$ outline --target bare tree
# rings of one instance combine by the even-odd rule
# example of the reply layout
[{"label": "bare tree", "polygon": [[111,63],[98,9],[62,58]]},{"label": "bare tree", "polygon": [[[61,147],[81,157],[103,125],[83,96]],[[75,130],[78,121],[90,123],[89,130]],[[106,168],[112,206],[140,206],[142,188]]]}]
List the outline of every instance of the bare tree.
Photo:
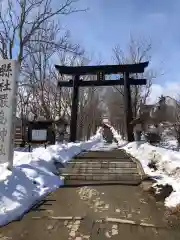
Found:
[{"label": "bare tree", "polygon": [[[131,37],[127,52],[123,52],[120,47],[121,46],[117,46],[113,49],[115,62],[118,64],[133,64],[142,62],[147,61],[151,62],[151,51],[152,47],[151,43],[144,41],[138,41]],[[139,78],[146,78],[148,83],[144,86],[131,86],[132,102],[133,111],[134,117],[136,117],[137,111],[140,104],[141,103],[145,104],[150,93],[151,89],[152,81],[158,75],[152,69],[148,69],[142,74],[133,74],[132,77]],[[117,88],[120,94],[124,95],[123,89],[123,85],[122,87]]]},{"label": "bare tree", "polygon": [[91,87],[87,88],[82,88],[80,91],[79,108],[78,127],[78,138],[81,139],[85,139],[83,138],[89,139],[89,138],[93,133],[94,135],[97,128],[100,124],[102,115],[102,110],[100,106],[100,99],[98,89],[94,87]]},{"label": "bare tree", "polygon": [[[116,64],[133,64],[142,62],[147,61],[151,61],[151,50],[152,48],[151,43],[144,41],[137,41],[133,38],[131,37],[127,50],[123,51],[119,45],[116,46],[113,50],[113,57]],[[131,86],[132,108],[134,117],[136,117],[140,103],[141,103],[145,104],[151,91],[152,80],[156,77],[156,73],[151,69],[147,69],[144,74],[133,74],[129,77],[133,77],[137,79],[140,78],[146,78],[147,80],[147,85],[145,86]],[[124,110],[124,106],[123,108],[124,103],[123,99],[124,93],[124,89],[123,85],[118,87],[112,87],[113,89],[110,94],[111,96],[109,110],[111,113],[111,115],[112,120],[114,115],[114,118],[119,119],[116,121],[121,121],[121,125],[122,125],[121,129],[124,129],[123,125],[124,121],[122,117]],[[117,110],[118,108],[118,104],[119,106],[119,110]],[[117,107],[114,106],[116,105]]]},{"label": "bare tree", "polygon": [[[35,42],[31,42],[26,48],[28,55],[24,61],[23,66],[23,76],[22,85],[26,85],[28,89],[31,88],[32,99],[30,104],[32,113],[37,116],[42,115],[47,119],[53,119],[57,116],[61,117],[65,112],[68,113],[67,109],[70,105],[70,91],[66,91],[66,89],[57,89],[57,83],[60,78],[63,78],[54,69],[55,60],[57,59],[60,64],[65,65],[68,58],[70,64],[75,64],[77,59],[81,58],[83,51],[79,45],[74,45],[70,43],[69,35],[65,35],[59,38],[59,34],[60,29],[53,22],[49,22],[49,26],[47,23],[44,23],[42,32],[40,29],[38,36],[33,36],[39,41]],[[62,45],[70,47],[66,49],[65,48],[62,52]],[[74,50],[70,52],[69,51],[70,48]]]},{"label": "bare tree", "polygon": [[173,125],[173,126],[175,133],[175,137],[177,141],[179,146],[180,146],[180,102],[177,102],[176,105],[176,115],[175,113],[176,117],[176,121]]},{"label": "bare tree", "polygon": [[124,129],[125,129],[124,120],[124,104],[123,95],[119,93],[120,92],[116,88],[110,87],[109,87],[106,92],[105,96],[104,97],[104,103],[105,101],[108,109],[109,114],[109,120],[111,123],[115,128],[116,129],[121,132],[122,136],[123,135],[125,134]]},{"label": "bare tree", "polygon": [[[29,45],[39,41],[39,39],[33,36],[38,36],[39,31],[43,31],[45,23],[54,20],[56,16],[65,15],[75,12],[79,11],[74,6],[75,0],[65,0],[61,3],[57,9],[53,8],[52,0],[7,0],[6,5],[5,2],[1,2],[0,17],[0,54],[3,59],[10,59],[14,58],[18,60],[20,64],[21,64],[28,54],[28,51],[26,51],[26,47]],[[67,50],[68,45],[61,45],[62,49],[66,48]],[[41,39],[41,41],[47,41],[47,39]]]},{"label": "bare tree", "polygon": [[[61,16],[63,16],[80,11],[85,11],[76,9],[75,5],[78,0],[65,0],[58,4],[58,8],[53,7],[53,0],[8,0],[6,1],[1,1],[0,6],[0,58],[5,59],[16,59],[19,63],[21,67],[18,92],[17,97],[18,101],[17,106],[17,114],[22,118],[25,114],[28,118],[33,112],[36,113],[40,110],[46,113],[46,117],[49,118],[52,113],[50,113],[50,98],[54,97],[57,101],[57,92],[54,80],[54,76],[52,72],[52,61],[55,51],[61,52],[81,54],[81,50],[79,46],[71,43],[69,32],[60,27],[61,26],[59,22]],[[47,81],[53,76],[53,80],[49,82]],[[50,88],[51,92],[47,92]]]},{"label": "bare tree", "polygon": [[[0,23],[0,57],[6,59],[16,58],[21,66],[21,74],[19,82],[18,101],[18,113],[21,118],[28,118],[33,115],[37,116],[42,115],[47,119],[54,119],[56,116],[69,118],[71,113],[70,111],[71,105],[71,89],[63,88],[57,89],[57,81],[66,78],[57,73],[54,68],[55,61],[63,65],[80,65],[87,64],[89,60],[80,46],[72,43],[69,32],[61,28],[58,20],[60,16],[69,14],[80,11],[75,8],[75,4],[78,0],[65,0],[60,4],[58,9],[53,8],[52,0],[8,0],[6,7],[1,4]],[[94,132],[101,112],[98,108],[98,96],[95,89],[82,89],[80,95],[79,117],[83,132],[81,136],[89,135]]]},{"label": "bare tree", "polygon": [[166,111],[162,111],[164,112],[160,114],[165,116],[164,117],[166,120],[167,130],[171,132],[176,139],[178,143],[178,144],[180,148],[180,100],[179,102],[180,96],[177,97],[177,99],[171,98],[173,97],[165,96],[161,96],[160,99],[164,98],[165,100]]}]

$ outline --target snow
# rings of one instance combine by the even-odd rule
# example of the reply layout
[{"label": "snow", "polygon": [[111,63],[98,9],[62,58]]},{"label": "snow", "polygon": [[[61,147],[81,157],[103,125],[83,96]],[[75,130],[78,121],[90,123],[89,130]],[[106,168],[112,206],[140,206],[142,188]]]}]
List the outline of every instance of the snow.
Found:
[{"label": "snow", "polygon": [[[164,185],[168,184],[172,186],[173,187],[173,191],[170,195],[170,196],[165,199],[165,206],[168,207],[176,207],[177,204],[180,204],[180,152],[165,149],[160,147],[156,147],[149,144],[148,143],[132,142],[133,143],[128,143],[126,146],[122,147],[124,149],[133,156],[140,161],[143,168],[146,174],[150,176],[154,179],[156,180],[156,182],[153,186],[158,188],[158,185]],[[156,171],[148,167],[148,164],[152,162],[156,163],[157,170]]]},{"label": "snow", "polygon": [[103,141],[101,142],[100,142],[91,148],[90,151],[110,151],[117,148],[117,144],[113,142],[112,144],[108,144],[104,141]]},{"label": "snow", "polygon": [[[156,183],[152,186],[158,190],[158,185],[164,185],[168,184],[172,186],[173,190],[169,197],[165,198],[165,207],[173,208],[180,204],[180,152],[171,150],[173,148],[177,147],[176,141],[171,139],[164,144],[163,147],[157,146],[153,146],[146,142],[140,141],[142,142],[134,142],[128,143],[124,141],[115,129],[113,133],[118,142],[119,148],[126,150],[130,154],[134,157],[139,160],[144,170],[145,174],[156,180]],[[148,166],[150,162],[155,162],[157,169],[158,170],[154,170]],[[169,145],[169,150],[168,148]]]},{"label": "snow", "polygon": [[[140,161],[146,174],[152,177],[157,182],[153,186],[157,188],[160,184],[164,185],[168,183],[172,186],[174,191],[165,200],[165,205],[168,207],[174,207],[180,204],[180,152],[166,149],[161,147],[153,146],[145,142],[135,142],[129,143],[123,140],[119,133],[111,126],[112,131],[117,143],[106,144],[102,138],[102,128],[99,128],[95,136],[94,136],[88,141],[75,143],[59,144],[50,146],[46,149],[42,147],[36,148],[31,152],[27,152],[27,149],[17,149],[14,152],[14,166],[12,172],[7,169],[7,164],[0,164],[0,226],[7,224],[7,223],[20,217],[45,196],[49,193],[56,190],[60,186],[64,184],[63,178],[56,175],[57,170],[56,165],[57,162],[64,164],[70,160],[74,156],[85,150],[98,151],[100,150],[107,151],[117,148],[117,144],[118,143],[119,148],[123,148],[124,149]],[[152,161],[156,163],[157,171],[153,170],[147,166]],[[175,141],[171,140],[165,144],[168,149],[168,146],[176,145]]]},{"label": "snow", "polygon": [[127,141],[123,140],[122,136],[114,129],[115,128],[111,126],[111,130],[115,139],[117,140],[119,146],[122,146],[127,144]]},{"label": "snow", "polygon": [[179,151],[179,147],[177,141],[178,140],[172,139],[168,139],[168,140],[160,142],[157,146],[167,149],[175,151]]},{"label": "snow", "polygon": [[7,169],[7,164],[1,164],[0,167],[0,226],[4,225],[11,221],[19,218],[20,217],[45,196],[49,193],[56,190],[59,186],[63,185],[63,178],[56,175],[57,168],[56,170],[55,162],[65,163],[71,159],[74,156],[80,153],[81,151],[90,149],[101,141],[101,135],[99,129],[95,135],[88,141],[76,143],[60,144],[53,145],[46,148],[40,147],[35,149],[31,152],[14,151],[14,166],[12,172]]}]

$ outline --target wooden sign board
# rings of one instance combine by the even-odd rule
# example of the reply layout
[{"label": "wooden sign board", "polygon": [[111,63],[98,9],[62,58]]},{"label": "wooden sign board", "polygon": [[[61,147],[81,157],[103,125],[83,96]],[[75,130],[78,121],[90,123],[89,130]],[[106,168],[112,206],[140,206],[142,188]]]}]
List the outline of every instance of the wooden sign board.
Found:
[{"label": "wooden sign board", "polygon": [[32,129],[32,141],[42,141],[46,142],[47,140],[47,129]]},{"label": "wooden sign board", "polygon": [[17,87],[17,83],[19,72],[19,65],[17,61],[11,60],[1,60],[0,63],[0,163],[8,163],[10,169],[13,165],[13,158],[14,138],[16,108],[16,99]]},{"label": "wooden sign board", "polygon": [[28,141],[29,143],[38,144],[42,144],[49,143],[53,144],[55,141],[55,136],[53,134],[52,130],[52,126],[53,122],[51,121],[33,121],[28,123]]}]

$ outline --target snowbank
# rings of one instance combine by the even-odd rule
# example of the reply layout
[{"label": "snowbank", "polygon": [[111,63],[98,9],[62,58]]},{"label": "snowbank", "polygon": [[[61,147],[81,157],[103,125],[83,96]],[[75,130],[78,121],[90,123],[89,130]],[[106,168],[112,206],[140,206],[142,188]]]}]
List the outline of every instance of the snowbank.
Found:
[{"label": "snowbank", "polygon": [[[122,139],[122,138],[112,126],[111,128],[114,136],[117,140],[120,148],[125,150],[133,156],[140,161],[145,173],[153,178],[157,182],[152,186],[158,189],[158,185],[164,185],[168,184],[172,186],[173,190],[169,197],[165,198],[165,206],[170,207],[176,207],[180,202],[180,152],[175,151],[159,147],[153,146],[148,143],[142,142],[136,142],[128,143]],[[157,169],[156,171],[152,169],[147,165],[152,162],[156,165]],[[170,143],[167,143],[166,146],[171,146],[177,143],[174,141],[170,141]]]},{"label": "snowbank", "polygon": [[163,141],[158,144],[158,147],[161,147],[169,150],[178,151],[180,150],[179,146],[177,142],[177,140],[173,139],[168,139],[167,141]]},{"label": "snowbank", "polygon": [[115,140],[116,138],[117,141],[119,146],[121,146],[127,143],[127,141],[123,140],[122,136],[114,129],[115,128],[108,124],[105,124],[109,126],[113,134]]},{"label": "snowbank", "polygon": [[63,184],[63,179],[55,174],[56,172],[55,161],[58,161],[64,163],[70,160],[74,156],[80,153],[81,151],[89,149],[93,146],[99,143],[101,139],[101,135],[99,130],[96,135],[92,137],[89,141],[77,143],[62,144],[50,146],[46,149],[41,147],[36,149],[34,149],[32,153],[24,152],[14,152],[14,167],[12,172],[8,171],[6,164],[0,165],[0,226],[7,224],[7,223],[20,217],[26,212],[38,201],[50,192],[54,191],[56,189]]},{"label": "snowbank", "polygon": [[[154,184],[154,188],[155,187],[161,184],[164,185],[168,184],[172,186],[174,191],[170,194],[170,196],[166,198],[165,202],[165,206],[170,207],[174,207],[178,204],[180,204],[180,152],[173,151],[158,147],[153,146],[147,143],[142,143],[132,142],[123,147],[125,150],[140,161],[146,174],[147,174],[153,178],[156,179],[156,183]],[[156,164],[157,170],[155,171],[148,167],[149,162],[150,163],[153,162]]]}]

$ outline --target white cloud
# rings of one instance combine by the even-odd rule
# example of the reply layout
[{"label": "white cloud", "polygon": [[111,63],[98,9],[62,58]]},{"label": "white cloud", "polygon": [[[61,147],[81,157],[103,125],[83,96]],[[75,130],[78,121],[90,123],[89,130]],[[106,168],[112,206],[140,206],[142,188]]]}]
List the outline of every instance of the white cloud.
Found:
[{"label": "white cloud", "polygon": [[157,101],[159,96],[162,95],[169,96],[173,98],[177,98],[180,94],[180,83],[176,82],[168,82],[163,85],[157,84],[153,84],[152,87],[150,97],[148,99],[148,104],[149,104],[153,103]]}]

